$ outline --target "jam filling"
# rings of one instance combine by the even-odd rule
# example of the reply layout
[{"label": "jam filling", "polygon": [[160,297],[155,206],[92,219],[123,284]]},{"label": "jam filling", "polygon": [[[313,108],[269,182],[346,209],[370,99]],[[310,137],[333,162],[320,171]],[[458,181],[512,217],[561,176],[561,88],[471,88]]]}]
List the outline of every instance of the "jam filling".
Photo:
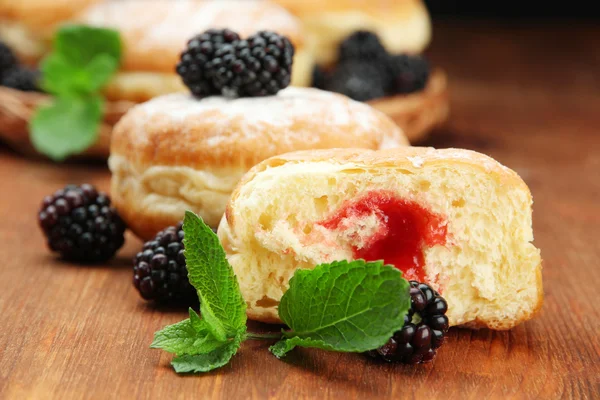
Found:
[{"label": "jam filling", "polygon": [[319,223],[326,228],[333,230],[345,230],[349,228],[349,223],[357,224],[362,219],[374,216],[377,220],[377,230],[367,238],[361,237],[361,247],[353,246],[354,259],[362,258],[368,261],[383,260],[387,264],[391,264],[402,271],[404,278],[421,282],[425,282],[424,261],[424,249],[436,245],[442,245],[446,243],[447,228],[445,219],[431,212],[414,202],[399,199],[389,192],[383,191],[374,191],[357,200],[347,202],[329,218]]}]

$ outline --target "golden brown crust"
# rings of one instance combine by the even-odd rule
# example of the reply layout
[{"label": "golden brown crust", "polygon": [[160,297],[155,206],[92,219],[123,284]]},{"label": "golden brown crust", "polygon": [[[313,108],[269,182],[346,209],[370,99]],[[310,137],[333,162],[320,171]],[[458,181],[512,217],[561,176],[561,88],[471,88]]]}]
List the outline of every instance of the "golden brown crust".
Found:
[{"label": "golden brown crust", "polygon": [[396,0],[392,1],[388,0],[329,0],[325,1],[321,0],[273,0],[296,15],[303,15],[327,12],[344,12],[350,10],[358,10],[370,15],[379,17],[385,20],[394,20],[403,15],[411,14],[416,7],[420,5],[421,0]]},{"label": "golden brown crust", "polygon": [[[106,97],[112,100],[126,100],[140,103],[162,95],[189,90],[183,83],[180,76],[173,71],[169,73],[161,72],[119,71],[111,80],[107,86],[103,90]],[[312,72],[314,61],[310,52],[304,49],[300,49],[295,52],[291,81],[291,86],[310,86],[312,77]]]},{"label": "golden brown crust", "polygon": [[359,30],[366,30],[376,33],[387,50],[393,53],[420,53],[425,49],[431,38],[431,22],[426,6],[419,0],[388,1],[384,0],[366,1],[331,1],[311,0],[307,1],[295,0],[279,0],[280,4],[285,6],[302,20],[305,29],[310,38],[315,60],[321,65],[333,65],[337,59],[338,46],[346,37]]},{"label": "golden brown crust", "polygon": [[447,119],[449,112],[449,107],[447,83],[447,78],[445,72],[440,69],[433,71],[425,90],[406,95],[399,95],[373,100],[367,103],[386,114],[396,122],[402,129],[411,143],[417,143],[425,139],[432,130],[440,125]]},{"label": "golden brown crust", "polygon": [[395,146],[407,143],[399,128],[385,115],[364,104],[353,101],[342,95],[306,88],[287,88],[276,96],[227,101],[219,97],[197,100],[186,94],[177,94],[161,97],[133,108],[117,125],[113,133],[111,153],[121,155],[141,166],[156,165],[176,166],[182,165],[197,169],[221,168],[234,166],[248,169],[263,160],[272,156],[295,150],[341,147],[354,147],[376,149],[386,145],[387,139]]},{"label": "golden brown crust", "polygon": [[172,72],[187,41],[193,36],[209,28],[232,28],[243,36],[247,36],[264,29],[276,31],[289,37],[298,50],[304,46],[304,33],[298,20],[283,8],[267,1],[226,0],[220,1],[194,0],[148,0],[144,1],[130,0],[100,3],[87,9],[76,18],[78,22],[99,26],[107,26],[119,30],[125,47],[122,69],[128,71],[143,71]]},{"label": "golden brown crust", "polygon": [[0,20],[5,19],[5,20],[18,22],[29,29],[45,36],[50,33],[57,23],[62,22],[71,18],[85,8],[89,6],[104,0],[0,0]]},{"label": "golden brown crust", "polygon": [[136,203],[136,198],[126,196],[112,199],[114,204],[118,209],[120,215],[127,224],[127,228],[133,232],[137,237],[145,241],[150,240],[155,237],[157,233],[169,226],[174,226],[181,221],[182,217],[174,217],[173,215],[157,213],[148,214],[147,210],[140,209]]}]

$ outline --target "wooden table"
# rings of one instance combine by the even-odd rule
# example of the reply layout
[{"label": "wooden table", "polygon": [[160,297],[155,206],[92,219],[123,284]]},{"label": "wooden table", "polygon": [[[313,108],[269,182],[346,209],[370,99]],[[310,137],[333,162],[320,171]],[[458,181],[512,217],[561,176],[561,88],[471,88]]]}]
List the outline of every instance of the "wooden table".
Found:
[{"label": "wooden table", "polygon": [[129,235],[125,247],[111,264],[87,268],[57,261],[46,249],[35,219],[40,198],[69,182],[91,182],[106,188],[109,176],[104,166],[56,165],[26,160],[1,147],[0,156],[0,399],[53,398],[225,398],[404,398],[600,398],[600,304],[597,287],[600,283],[600,112],[600,28],[569,23],[549,25],[523,22],[519,25],[485,22],[438,22],[430,55],[436,64],[446,67],[451,79],[452,115],[450,121],[427,143],[439,147],[463,147],[485,152],[519,172],[533,191],[535,243],[542,249],[546,298],[542,312],[536,318],[508,332],[479,331],[452,329],[434,364],[415,367],[379,364],[357,355],[298,349],[282,363],[269,354],[265,343],[247,342],[229,366],[202,376],[177,376],[169,366],[170,354],[148,348],[155,331],[186,316],[184,311],[155,308],[141,301],[132,285],[131,259],[141,242]]}]

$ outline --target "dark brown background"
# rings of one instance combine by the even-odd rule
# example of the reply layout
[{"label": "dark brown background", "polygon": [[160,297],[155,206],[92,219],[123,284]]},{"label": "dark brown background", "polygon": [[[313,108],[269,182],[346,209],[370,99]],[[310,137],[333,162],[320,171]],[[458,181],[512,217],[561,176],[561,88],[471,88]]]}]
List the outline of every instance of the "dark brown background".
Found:
[{"label": "dark brown background", "polygon": [[265,343],[247,342],[228,367],[202,376],[177,376],[169,366],[170,354],[148,348],[155,330],[184,318],[185,312],[153,308],[141,301],[132,286],[130,259],[141,243],[129,235],[127,245],[110,265],[83,267],[59,262],[45,250],[35,219],[40,198],[69,182],[91,182],[106,188],[109,176],[104,166],[56,165],[26,160],[0,146],[0,394],[0,399],[49,398],[287,398],[472,398],[477,399],[500,398],[587,399],[600,398],[600,317],[598,296],[600,249],[600,52],[600,29],[589,21],[520,22],[464,21],[437,21],[435,39],[429,53],[435,65],[444,66],[451,79],[452,116],[445,127],[437,131],[427,144],[442,147],[462,147],[485,152],[519,172],[533,191],[535,243],[542,249],[546,298],[543,310],[536,318],[508,332],[454,330],[433,364],[418,367],[378,364],[360,356],[301,349],[293,352],[283,363],[269,354]]},{"label": "dark brown background", "polygon": [[491,16],[497,18],[538,18],[542,17],[547,18],[558,18],[573,17],[591,19],[600,17],[600,11],[595,2],[587,0],[553,1],[531,0],[525,1],[519,0],[486,1],[476,0],[424,0],[434,17],[444,16],[463,17],[474,17]]}]

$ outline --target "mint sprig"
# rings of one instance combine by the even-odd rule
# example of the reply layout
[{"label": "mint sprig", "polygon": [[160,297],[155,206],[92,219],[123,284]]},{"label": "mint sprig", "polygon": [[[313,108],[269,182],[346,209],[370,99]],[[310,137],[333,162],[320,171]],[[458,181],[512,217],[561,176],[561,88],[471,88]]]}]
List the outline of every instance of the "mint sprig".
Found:
[{"label": "mint sprig", "polygon": [[234,337],[241,332],[246,330],[246,305],[244,301],[232,268],[227,261],[225,253],[216,234],[194,213],[187,211],[185,215],[183,227],[185,235],[183,243],[189,282],[196,288],[200,301],[200,310],[202,315],[213,335],[221,340]]},{"label": "mint sprig", "polygon": [[30,122],[31,134],[31,140],[37,150],[55,160],[61,160],[70,154],[76,154],[82,152],[95,143],[99,124],[102,119],[103,99],[96,96],[91,96],[86,98],[78,97],[57,97],[52,104],[39,108]]},{"label": "mint sprig", "polygon": [[41,63],[42,80],[41,85],[44,90],[54,96],[53,104],[39,106],[30,122],[31,139],[34,146],[39,152],[57,161],[62,160],[71,155],[81,153],[94,144],[97,140],[105,102],[100,92],[116,72],[119,66],[122,54],[122,48],[119,33],[115,30],[78,25],[69,25],[63,27],[57,32],[53,42],[53,50]]},{"label": "mint sprig", "polygon": [[151,347],[163,349],[177,355],[171,362],[177,372],[206,372],[226,364],[237,351],[241,343],[246,337],[246,304],[242,297],[237,280],[215,233],[195,214],[187,211],[184,218],[183,229],[185,234],[184,243],[184,251],[189,280],[197,291],[200,301],[201,318],[191,309],[189,319],[167,327],[156,333]]},{"label": "mint sprig", "polygon": [[206,372],[225,365],[236,353],[244,339],[280,340],[269,349],[279,358],[297,346],[344,352],[361,352],[375,349],[385,344],[394,333],[402,328],[405,316],[410,306],[409,285],[399,270],[380,261],[368,262],[362,260],[334,262],[317,266],[312,270],[298,270],[290,281],[290,287],[281,300],[279,307],[280,318],[291,328],[278,334],[246,333],[246,307],[235,276],[217,236],[201,219],[191,212],[186,212],[183,227],[185,234],[184,242],[186,261],[190,282],[197,290],[201,304],[200,309],[202,318],[190,309],[190,318],[157,332],[151,347],[163,349],[176,355],[171,363],[177,373]]},{"label": "mint sprig", "polygon": [[192,355],[211,352],[221,346],[227,340],[222,340],[215,338],[210,329],[207,322],[199,317],[194,310],[189,309],[190,318],[175,324],[171,325],[156,333],[151,348],[159,348],[175,354],[179,356],[188,354]]},{"label": "mint sprig", "polygon": [[208,372],[223,366],[227,364],[236,353],[244,339],[243,336],[236,336],[233,340],[225,343],[220,347],[211,352],[194,355],[185,355],[180,357],[176,357],[172,362],[173,367],[177,373],[189,373]]},{"label": "mint sprig", "polygon": [[403,326],[404,317],[410,306],[409,283],[401,277],[401,271],[391,266],[385,266],[382,261],[372,262],[357,260],[352,262],[342,261],[319,265],[312,270],[298,270],[289,282],[290,286],[282,298],[279,307],[279,317],[292,329],[283,332],[284,339],[272,346],[271,351],[280,358],[296,346],[311,347],[343,352],[362,352],[377,348],[386,343],[393,334]]}]

